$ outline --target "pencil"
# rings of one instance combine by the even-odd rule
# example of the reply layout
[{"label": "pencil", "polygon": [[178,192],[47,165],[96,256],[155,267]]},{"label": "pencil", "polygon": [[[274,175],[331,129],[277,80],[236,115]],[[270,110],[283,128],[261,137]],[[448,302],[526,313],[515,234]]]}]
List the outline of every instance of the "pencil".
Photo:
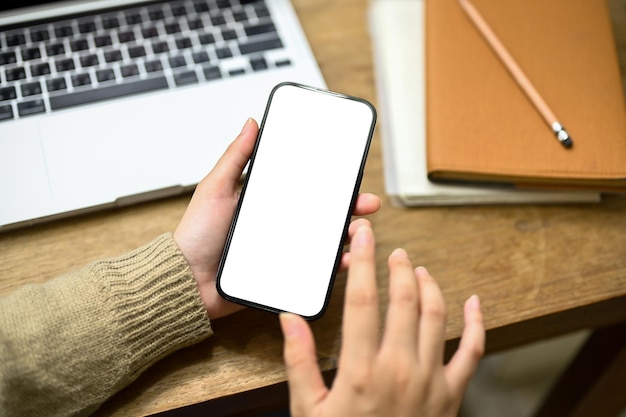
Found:
[{"label": "pencil", "polygon": [[497,55],[513,77],[519,86],[525,93],[546,122],[551,128],[559,142],[566,148],[571,148],[573,145],[573,141],[563,126],[558,121],[553,112],[513,58],[477,10],[469,0],[459,0],[460,5],[473,23]]}]

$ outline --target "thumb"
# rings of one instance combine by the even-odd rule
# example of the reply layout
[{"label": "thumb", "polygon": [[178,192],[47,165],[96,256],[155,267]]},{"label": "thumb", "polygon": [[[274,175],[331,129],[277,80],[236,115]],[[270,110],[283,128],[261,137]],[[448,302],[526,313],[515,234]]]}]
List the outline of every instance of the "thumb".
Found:
[{"label": "thumb", "polygon": [[284,339],[284,357],[287,373],[290,397],[290,405],[292,414],[301,415],[313,406],[327,394],[328,390],[324,382],[317,362],[315,346],[313,335],[309,326],[304,319],[297,315],[289,313],[281,313],[279,317]]},{"label": "thumb", "polygon": [[258,124],[254,119],[249,118],[244,125],[241,131],[237,137],[228,147],[224,153],[220,158],[211,172],[199,186],[209,183],[215,186],[219,187],[232,185],[233,188],[238,182],[244,169],[252,154],[255,145],[258,132]]}]

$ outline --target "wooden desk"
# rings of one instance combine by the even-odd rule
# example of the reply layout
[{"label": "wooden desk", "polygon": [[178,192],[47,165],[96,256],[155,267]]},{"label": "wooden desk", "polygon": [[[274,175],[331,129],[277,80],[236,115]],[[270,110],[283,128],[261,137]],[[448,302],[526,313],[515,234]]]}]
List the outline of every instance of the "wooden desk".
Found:
[{"label": "wooden desk", "polygon": [[[380,292],[386,306],[386,257],[396,247],[405,247],[415,263],[426,265],[442,286],[449,307],[448,348],[453,348],[462,330],[462,304],[473,292],[481,295],[488,332],[487,349],[492,352],[585,328],[598,328],[626,321],[626,197],[608,196],[602,204],[582,205],[471,207],[407,209],[391,206],[384,193],[380,140],[377,134],[368,161],[362,190],[378,193],[384,200],[383,210],[371,217],[377,237]],[[270,408],[286,404],[281,336],[276,316],[254,310],[247,310],[213,323],[216,335],[208,341],[176,353],[155,365],[133,384],[106,403],[97,416],[136,416],[157,413],[193,404],[212,410],[210,416],[247,415],[252,408]],[[185,196],[16,231],[0,235],[0,294],[7,293],[27,282],[41,282],[93,260],[122,253],[150,240],[161,233],[174,229],[189,200]],[[366,22],[367,2],[363,0],[293,0],[330,88],[376,101],[369,36]],[[321,367],[330,372],[336,364],[341,339],[340,326],[345,275],[340,275],[327,314],[313,325],[317,341]],[[618,38],[622,58],[626,58],[626,0],[611,0],[614,20],[620,22]]]}]

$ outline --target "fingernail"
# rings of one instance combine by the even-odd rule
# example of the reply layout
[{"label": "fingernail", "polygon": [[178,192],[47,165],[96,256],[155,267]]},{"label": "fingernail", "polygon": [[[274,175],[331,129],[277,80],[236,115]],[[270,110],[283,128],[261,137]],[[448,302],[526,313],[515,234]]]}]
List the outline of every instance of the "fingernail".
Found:
[{"label": "fingernail", "polygon": [[371,243],[373,239],[372,232],[371,228],[367,225],[363,225],[358,228],[353,239],[352,238],[351,246],[352,248],[365,246]]},{"label": "fingernail", "polygon": [[298,328],[296,319],[294,315],[289,313],[280,313],[279,318],[283,333],[285,338],[290,338],[297,337],[298,333]]},{"label": "fingernail", "polygon": [[425,277],[430,275],[428,271],[425,267],[421,266],[418,266],[415,270],[416,273],[418,277]]},{"label": "fingernail", "polygon": [[396,248],[391,254],[391,256],[396,257],[408,258],[408,256],[407,251],[402,248]]},{"label": "fingernail", "polygon": [[252,122],[252,118],[248,118],[242,128],[240,135],[246,132],[250,126]]},{"label": "fingernail", "polygon": [[473,309],[479,309],[480,307],[480,300],[478,295],[475,294],[471,296],[467,301],[468,306]]}]

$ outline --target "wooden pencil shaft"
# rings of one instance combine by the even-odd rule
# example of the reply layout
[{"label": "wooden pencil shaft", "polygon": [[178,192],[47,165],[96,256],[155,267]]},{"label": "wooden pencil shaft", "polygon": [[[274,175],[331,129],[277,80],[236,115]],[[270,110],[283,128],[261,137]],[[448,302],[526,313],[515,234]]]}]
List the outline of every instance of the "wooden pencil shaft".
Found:
[{"label": "wooden pencil shaft", "polygon": [[528,97],[549,126],[552,128],[553,124],[557,121],[556,117],[528,78],[493,31],[474,6],[467,0],[459,0],[462,7],[471,20],[492,48],[518,84]]}]

